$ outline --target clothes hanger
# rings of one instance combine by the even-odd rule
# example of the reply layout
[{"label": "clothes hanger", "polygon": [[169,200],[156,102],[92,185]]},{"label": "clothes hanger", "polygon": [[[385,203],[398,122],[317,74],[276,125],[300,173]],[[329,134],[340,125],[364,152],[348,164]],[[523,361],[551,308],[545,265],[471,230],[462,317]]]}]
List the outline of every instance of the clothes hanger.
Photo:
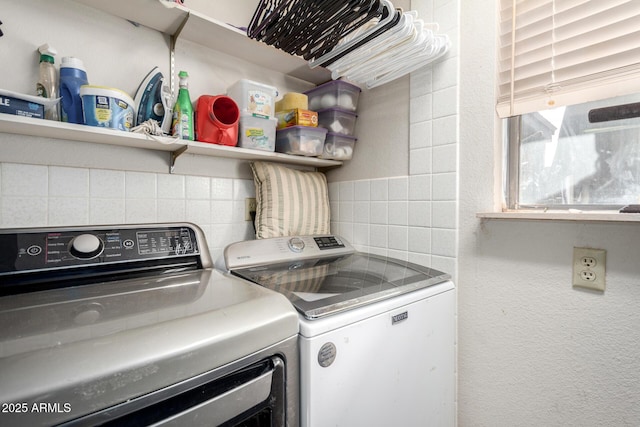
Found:
[{"label": "clothes hanger", "polygon": [[326,67],[332,71],[332,78],[337,79],[344,75],[354,67],[369,66],[380,53],[395,48],[408,40],[413,36],[414,30],[412,23],[412,15],[406,12],[402,14],[400,21],[395,27],[364,44],[360,48],[341,58],[330,65]]},{"label": "clothes hanger", "polygon": [[[383,9],[382,18],[376,23],[360,27],[357,34],[347,40],[344,44],[339,44],[332,50],[321,56],[309,61],[309,65],[312,69],[318,66],[325,66],[331,63],[356,49],[365,43],[376,37],[395,25],[400,21],[400,12],[395,10],[392,3],[388,0],[383,0]],[[344,36],[342,40],[347,39]]]}]

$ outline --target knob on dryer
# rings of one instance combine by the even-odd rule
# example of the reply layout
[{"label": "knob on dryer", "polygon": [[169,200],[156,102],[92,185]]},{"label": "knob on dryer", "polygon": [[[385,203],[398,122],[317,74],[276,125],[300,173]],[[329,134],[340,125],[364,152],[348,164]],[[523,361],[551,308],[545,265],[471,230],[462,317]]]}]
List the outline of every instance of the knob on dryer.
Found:
[{"label": "knob on dryer", "polygon": [[103,242],[96,236],[92,234],[82,234],[73,238],[70,245],[69,252],[75,257],[82,259],[91,259],[101,254],[104,248]]},{"label": "knob on dryer", "polygon": [[298,253],[302,252],[305,246],[305,245],[304,241],[300,238],[298,237],[294,237],[288,240],[288,246],[291,251]]}]

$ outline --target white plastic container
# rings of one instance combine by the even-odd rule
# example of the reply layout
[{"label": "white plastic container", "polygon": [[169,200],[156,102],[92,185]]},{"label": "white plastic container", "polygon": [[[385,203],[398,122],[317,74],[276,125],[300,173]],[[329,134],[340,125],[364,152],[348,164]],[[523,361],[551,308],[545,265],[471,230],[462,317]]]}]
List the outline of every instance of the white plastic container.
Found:
[{"label": "white plastic container", "polygon": [[227,90],[227,95],[233,99],[237,103],[241,113],[248,113],[255,117],[270,118],[275,115],[275,100],[277,96],[277,89],[273,86],[268,85],[246,79],[242,79],[231,85]]},{"label": "white plastic container", "polygon": [[356,138],[350,136],[332,133],[327,133],[323,149],[323,153],[320,157],[324,159],[341,160],[351,160],[355,146]]},{"label": "white plastic container", "polygon": [[360,88],[352,84],[339,80],[327,82],[304,93],[308,96],[308,101],[309,109],[313,111],[318,111],[324,109],[336,107],[351,111],[356,111],[360,92]]},{"label": "white plastic container", "polygon": [[254,116],[248,113],[242,114],[239,122],[238,147],[274,152],[276,141],[276,132],[277,118],[271,118],[267,119]]},{"label": "white plastic container", "polygon": [[281,153],[306,156],[320,156],[323,152],[323,148],[327,131],[327,129],[315,127],[294,126],[276,131],[276,151]]},{"label": "white plastic container", "polygon": [[99,86],[83,85],[80,89],[80,95],[82,99],[84,121],[86,125],[130,131],[134,125],[135,111],[133,99],[126,93],[117,89]]},{"label": "white plastic container", "polygon": [[318,111],[318,126],[325,128],[330,132],[343,135],[354,136],[357,114],[353,112],[334,107],[334,108],[325,109]]}]

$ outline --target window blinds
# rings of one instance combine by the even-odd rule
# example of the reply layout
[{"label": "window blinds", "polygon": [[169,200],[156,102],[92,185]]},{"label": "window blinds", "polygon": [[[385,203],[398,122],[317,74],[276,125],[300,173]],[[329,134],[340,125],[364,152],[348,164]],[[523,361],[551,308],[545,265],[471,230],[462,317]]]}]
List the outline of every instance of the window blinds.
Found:
[{"label": "window blinds", "polygon": [[496,110],[501,118],[567,105],[597,100],[640,91],[640,0],[500,0],[499,97]]}]

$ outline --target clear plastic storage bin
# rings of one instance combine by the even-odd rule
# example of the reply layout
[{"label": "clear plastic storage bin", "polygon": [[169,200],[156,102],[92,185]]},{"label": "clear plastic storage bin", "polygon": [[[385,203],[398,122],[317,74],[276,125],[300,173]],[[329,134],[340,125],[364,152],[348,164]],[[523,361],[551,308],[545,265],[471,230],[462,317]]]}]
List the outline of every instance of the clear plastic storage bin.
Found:
[{"label": "clear plastic storage bin", "polygon": [[323,148],[327,131],[323,128],[299,126],[294,126],[276,131],[276,151],[281,153],[306,156],[320,156],[323,152]]},{"label": "clear plastic storage bin", "polygon": [[356,111],[359,97],[361,89],[355,85],[339,80],[327,82],[304,93],[308,96],[308,101],[309,109],[313,111],[318,111],[324,109],[336,107],[351,111]]},{"label": "clear plastic storage bin", "polygon": [[357,139],[350,136],[331,133],[327,133],[323,149],[323,153],[320,157],[324,159],[341,160],[348,160],[352,158],[353,153]]},{"label": "clear plastic storage bin", "polygon": [[273,152],[275,150],[276,132],[277,119],[273,118],[267,119],[259,117],[255,117],[248,113],[242,114],[239,122],[238,145],[239,147]]},{"label": "clear plastic storage bin", "polygon": [[241,79],[232,85],[227,90],[227,95],[233,99],[237,103],[241,113],[248,113],[256,117],[269,118],[275,115],[275,100],[277,96],[277,88],[272,86],[245,79]]},{"label": "clear plastic storage bin", "polygon": [[318,126],[325,128],[330,132],[343,135],[354,136],[357,114],[353,112],[337,108],[330,108],[318,111]]}]

